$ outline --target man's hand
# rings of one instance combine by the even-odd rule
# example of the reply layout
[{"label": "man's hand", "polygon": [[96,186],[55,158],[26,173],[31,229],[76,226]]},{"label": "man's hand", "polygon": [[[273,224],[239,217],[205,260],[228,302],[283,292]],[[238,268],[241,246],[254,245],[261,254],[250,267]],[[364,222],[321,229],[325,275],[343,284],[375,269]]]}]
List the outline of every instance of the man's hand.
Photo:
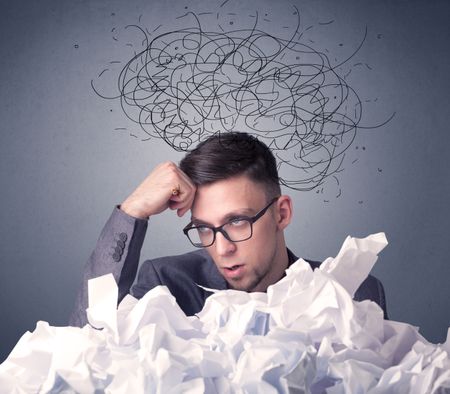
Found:
[{"label": "man's hand", "polygon": [[129,215],[138,218],[145,219],[153,215],[158,214],[169,208],[177,211],[178,216],[183,216],[191,207],[195,195],[196,187],[185,173],[179,169],[177,165],[171,162],[166,162],[157,166],[126,200],[121,204],[120,209]]}]

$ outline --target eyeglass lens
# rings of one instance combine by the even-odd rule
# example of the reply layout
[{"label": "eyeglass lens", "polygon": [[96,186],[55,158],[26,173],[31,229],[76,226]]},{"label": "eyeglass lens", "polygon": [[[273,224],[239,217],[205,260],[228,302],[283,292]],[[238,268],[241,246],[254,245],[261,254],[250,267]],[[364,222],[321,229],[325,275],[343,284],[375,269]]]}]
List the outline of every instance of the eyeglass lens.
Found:
[{"label": "eyeglass lens", "polygon": [[[222,228],[222,231],[226,233],[227,237],[230,241],[237,242],[245,240],[251,237],[252,233],[252,227],[251,222],[245,219],[235,220],[225,224]],[[200,245],[204,247],[212,245],[214,241],[214,231],[208,227],[202,226],[193,228],[188,231],[188,234],[190,241],[196,245]]]}]

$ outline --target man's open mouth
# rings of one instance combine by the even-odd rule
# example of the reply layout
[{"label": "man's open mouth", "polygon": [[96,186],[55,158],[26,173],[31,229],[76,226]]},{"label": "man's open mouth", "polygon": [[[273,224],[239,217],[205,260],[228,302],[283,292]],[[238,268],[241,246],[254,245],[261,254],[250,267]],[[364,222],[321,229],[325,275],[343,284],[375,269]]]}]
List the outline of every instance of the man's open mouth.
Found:
[{"label": "man's open mouth", "polygon": [[242,266],[243,265],[236,265],[229,267],[225,267],[226,270],[233,271],[237,270],[238,268]]}]

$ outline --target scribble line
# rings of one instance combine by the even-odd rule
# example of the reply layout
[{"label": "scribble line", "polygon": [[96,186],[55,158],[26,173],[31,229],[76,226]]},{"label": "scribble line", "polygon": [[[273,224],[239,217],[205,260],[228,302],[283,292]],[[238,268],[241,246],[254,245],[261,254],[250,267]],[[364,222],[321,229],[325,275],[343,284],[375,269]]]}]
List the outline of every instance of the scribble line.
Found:
[{"label": "scribble line", "polygon": [[[219,21],[222,14],[217,13],[217,30],[203,29],[201,18],[212,13],[196,14],[189,11],[176,18],[186,27],[161,33],[153,37],[149,30],[138,25],[128,25],[125,29],[134,30],[141,36],[141,47],[122,67],[117,77],[117,93],[112,95],[104,93],[96,86],[106,69],[90,84],[97,95],[105,99],[118,100],[126,117],[140,126],[146,140],[154,138],[162,139],[176,151],[188,151],[199,142],[218,132],[241,131],[250,132],[269,146],[277,158],[282,184],[296,190],[311,190],[321,185],[330,177],[342,171],[345,154],[355,139],[358,128],[369,129],[384,126],[395,114],[377,126],[361,125],[363,105],[357,93],[346,81],[353,68],[344,73],[341,67],[355,57],[367,38],[367,27],[355,50],[342,61],[332,63],[326,52],[315,49],[312,44],[302,41],[303,34],[314,26],[301,29],[299,10],[294,6],[295,24],[288,38],[277,37],[261,29],[259,14],[251,15],[252,25],[247,28],[228,30]],[[354,67],[365,66],[370,70],[370,65],[354,62]],[[331,20],[318,25],[329,25],[335,21]],[[160,24],[152,32],[163,29]],[[262,21],[270,22],[266,14]],[[235,16],[227,12],[226,17]]]}]

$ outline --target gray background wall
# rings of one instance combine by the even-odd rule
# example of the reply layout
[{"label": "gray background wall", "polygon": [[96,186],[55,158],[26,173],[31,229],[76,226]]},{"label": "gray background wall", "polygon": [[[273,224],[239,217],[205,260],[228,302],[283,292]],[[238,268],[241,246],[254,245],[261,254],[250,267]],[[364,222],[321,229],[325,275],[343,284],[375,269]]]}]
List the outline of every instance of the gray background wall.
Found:
[{"label": "gray background wall", "polygon": [[[148,26],[169,26],[187,7],[197,13],[216,8],[224,1],[110,1],[100,0],[28,1],[1,1],[0,24],[0,115],[1,119],[0,170],[1,187],[0,198],[0,292],[0,359],[4,359],[23,333],[34,328],[36,321],[45,320],[54,325],[65,325],[81,276],[82,268],[109,213],[158,162],[168,159],[178,161],[182,156],[159,140],[142,141],[129,135],[138,128],[125,118],[116,102],[102,100],[92,92],[90,84],[111,60],[124,55],[124,48],[112,39],[111,29],[137,22],[140,15]],[[316,48],[326,48],[340,56],[357,48],[367,26],[368,36],[355,60],[369,64],[371,69],[354,73],[350,81],[364,102],[363,124],[376,125],[395,113],[394,119],[382,127],[359,132],[339,176],[341,196],[336,199],[337,189],[332,180],[322,189],[305,192],[288,191],[295,201],[295,218],[287,233],[288,245],[299,255],[320,260],[335,255],[346,235],[363,236],[380,231],[386,232],[390,244],[383,252],[373,272],[384,282],[391,319],[419,326],[424,336],[432,342],[444,342],[450,321],[449,207],[450,183],[448,126],[449,120],[449,37],[450,3],[446,1],[405,1],[333,0],[284,1],[230,1],[226,5],[240,15],[256,10],[269,15],[275,27],[294,4],[300,9],[303,24],[317,26],[311,33]],[[142,256],[148,258],[185,251],[190,247],[179,230],[186,220],[165,213],[152,221]],[[126,132],[114,130],[119,127],[127,128]]]}]

